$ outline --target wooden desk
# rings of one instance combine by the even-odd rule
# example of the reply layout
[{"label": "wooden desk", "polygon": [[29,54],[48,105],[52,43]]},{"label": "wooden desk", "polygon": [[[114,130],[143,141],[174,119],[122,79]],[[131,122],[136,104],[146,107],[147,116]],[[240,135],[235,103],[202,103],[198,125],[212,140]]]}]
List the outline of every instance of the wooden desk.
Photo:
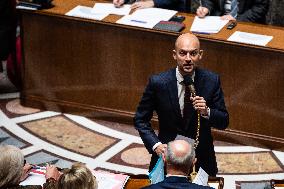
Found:
[{"label": "wooden desk", "polygon": [[[23,105],[50,110],[80,114],[103,119],[132,122],[132,118],[145,86],[150,75],[177,66],[172,57],[172,50],[178,33],[160,31],[120,25],[113,23],[120,17],[111,15],[102,21],[96,21],[65,16],[64,14],[77,5],[93,6],[95,1],[81,0],[53,0],[55,8],[39,11],[21,11],[22,37],[24,57],[23,74],[23,88],[21,92],[21,101]],[[284,121],[284,32],[284,28],[244,23],[239,23],[235,29],[231,30],[223,29],[220,33],[212,35],[199,35],[201,46],[204,51],[204,57],[200,66],[211,70],[220,74],[226,102],[230,116],[230,127],[225,131],[214,131],[215,138],[219,140],[280,150],[284,147],[284,133],[282,129]],[[260,47],[230,42],[225,40],[236,30],[262,34],[273,35],[273,40],[265,47]],[[193,19],[192,15],[185,14],[186,29],[182,32],[188,32]]]},{"label": "wooden desk", "polygon": [[271,188],[274,189],[284,189],[284,180],[271,180]]},{"label": "wooden desk", "polygon": [[[147,175],[132,175],[128,180],[124,188],[127,189],[136,189],[144,187],[150,185],[150,180],[149,180]],[[218,188],[215,189],[223,189],[224,185],[224,178],[222,177],[209,177],[209,184],[212,183],[218,183]]]}]

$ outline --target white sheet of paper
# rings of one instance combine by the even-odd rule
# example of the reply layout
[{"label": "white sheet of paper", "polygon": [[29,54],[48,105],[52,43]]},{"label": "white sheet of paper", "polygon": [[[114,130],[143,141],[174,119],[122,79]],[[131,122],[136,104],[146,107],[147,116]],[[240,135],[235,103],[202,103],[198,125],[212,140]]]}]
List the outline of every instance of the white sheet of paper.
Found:
[{"label": "white sheet of paper", "polygon": [[92,13],[92,9],[91,7],[81,6],[79,5],[77,6],[65,14],[65,15],[69,16],[85,18],[89,19],[100,20],[104,19],[104,18],[109,15],[104,13],[95,14],[97,13]]},{"label": "white sheet of paper", "polygon": [[198,172],[194,180],[193,179],[193,183],[200,185],[207,186],[208,186],[208,179],[209,175],[200,167]]},{"label": "white sheet of paper", "polygon": [[130,15],[127,15],[118,20],[116,23],[127,25],[135,26],[139,27],[148,28],[152,28],[159,22],[163,20],[163,21],[167,21],[177,13],[177,11],[170,10],[157,8],[147,8],[145,9],[139,9]]},{"label": "white sheet of paper", "polygon": [[98,183],[98,189],[122,189],[124,186],[129,177],[129,176],[121,174],[117,174],[100,171],[92,171],[93,175],[95,176]]},{"label": "white sheet of paper", "polygon": [[20,9],[31,10],[37,10],[37,8],[30,7],[19,5],[18,6],[17,4],[16,9]]},{"label": "white sheet of paper", "polygon": [[126,4],[121,7],[117,8],[112,4],[114,3],[96,3],[93,8],[92,11],[92,13],[101,14],[109,14],[124,15],[128,15],[131,10],[130,6],[132,5],[126,5]]},{"label": "white sheet of paper", "polygon": [[208,185],[209,183],[209,186],[214,188],[215,189],[219,189],[219,183],[210,183],[209,181]]},{"label": "white sheet of paper", "polygon": [[41,174],[31,173],[30,173],[28,177],[22,182],[19,184],[24,186],[27,185],[39,185],[43,186],[43,185],[46,181],[45,176]]},{"label": "white sheet of paper", "polygon": [[200,33],[218,33],[228,22],[228,20],[221,20],[221,17],[219,16],[207,16],[203,18],[199,18],[198,16],[195,16],[194,20],[191,27],[190,31]]},{"label": "white sheet of paper", "polygon": [[256,34],[244,32],[236,31],[228,38],[228,41],[232,41],[237,42],[250,44],[262,46],[266,46],[268,42],[270,42],[273,38],[273,36],[269,36],[265,35]]}]

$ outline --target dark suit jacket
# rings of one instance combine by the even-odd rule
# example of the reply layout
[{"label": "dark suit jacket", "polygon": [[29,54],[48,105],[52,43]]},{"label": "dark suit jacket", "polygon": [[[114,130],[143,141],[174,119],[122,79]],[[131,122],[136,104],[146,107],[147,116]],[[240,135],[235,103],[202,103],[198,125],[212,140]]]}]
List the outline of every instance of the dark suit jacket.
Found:
[{"label": "dark suit jacket", "polygon": [[0,61],[2,60],[6,60],[10,52],[14,50],[15,49],[16,31],[16,25],[15,0],[0,0]]},{"label": "dark suit jacket", "polygon": [[[166,144],[176,138],[177,134],[182,134],[195,140],[197,127],[197,113],[194,112],[188,126],[181,131],[178,131],[178,127],[182,127],[182,118],[179,104],[176,74],[175,68],[168,71],[151,77],[137,109],[134,119],[134,124],[140,135],[148,151],[153,154],[152,157],[149,170],[152,170],[158,158],[152,148],[158,141]],[[197,162],[197,168],[201,166],[210,176],[215,176],[218,171],[213,143],[213,139],[211,135],[211,127],[222,129],[228,128],[229,116],[225,106],[222,89],[221,89],[219,76],[211,72],[197,68],[195,72],[194,84],[197,95],[205,98],[208,107],[210,107],[210,116],[209,120],[201,117],[201,123],[199,140],[199,144],[196,150]],[[150,122],[154,111],[157,113],[159,122],[159,134],[157,136],[151,126]]]},{"label": "dark suit jacket", "polygon": [[[188,2],[190,0],[153,0],[154,2],[154,7],[158,8],[162,8],[166,9],[175,10],[182,12],[189,12],[190,10],[190,6]],[[125,0],[125,3],[131,3],[135,2],[135,0]]]},{"label": "dark suit jacket", "polygon": [[171,177],[166,177],[165,180],[156,184],[150,185],[146,187],[142,188],[145,189],[214,189],[208,186],[202,186],[189,182],[187,178],[183,177],[169,176]]},{"label": "dark suit jacket", "polygon": [[[239,9],[238,12],[237,20],[241,21],[252,22],[265,23],[265,18],[268,11],[269,5],[269,1],[267,0],[238,0],[239,5],[238,6]],[[224,6],[225,2],[225,0],[202,0],[202,6],[203,6],[209,9],[210,13],[210,15],[217,16],[221,16],[225,14]]]}]

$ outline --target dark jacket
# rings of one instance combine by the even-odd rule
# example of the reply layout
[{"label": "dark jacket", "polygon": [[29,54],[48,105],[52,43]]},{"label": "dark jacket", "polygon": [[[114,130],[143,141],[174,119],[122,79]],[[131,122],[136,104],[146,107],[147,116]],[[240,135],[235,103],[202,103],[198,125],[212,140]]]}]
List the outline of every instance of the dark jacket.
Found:
[{"label": "dark jacket", "polygon": [[[241,21],[250,22],[265,23],[266,14],[267,14],[269,6],[269,1],[267,0],[238,0],[238,13],[237,20]],[[221,16],[225,14],[224,3],[225,5],[225,0],[202,0],[202,6],[203,6],[209,9],[210,15],[215,16]]]},{"label": "dark jacket", "polygon": [[[149,153],[153,154],[150,165],[150,170],[153,168],[158,158],[152,147],[158,142],[165,144],[175,139],[178,133],[179,134],[195,139],[197,127],[197,114],[195,110],[193,113],[192,118],[189,123],[185,128],[181,127],[182,123],[182,119],[178,96],[176,73],[175,68],[168,71],[151,77],[137,109],[134,119],[135,126],[138,131],[143,142]],[[223,129],[227,128],[229,121],[229,116],[225,106],[223,94],[220,83],[220,80],[218,75],[202,69],[196,69],[195,73],[194,84],[197,95],[203,97],[206,101],[207,106],[210,107],[210,116],[209,120],[201,117],[201,123],[199,140],[199,144],[196,150],[197,163],[196,166],[197,168],[201,166],[210,176],[215,176],[218,171],[213,143],[213,139],[211,135],[211,127],[214,127],[218,129]],[[154,110],[157,113],[159,122],[159,134],[157,136],[152,128],[150,123]],[[182,130],[178,129],[179,126]]]},{"label": "dark jacket", "polygon": [[189,182],[187,178],[183,177],[171,176],[165,178],[164,181],[160,182],[156,184],[150,185],[146,187],[142,188],[145,189],[214,189],[208,186],[203,186],[199,185]]},{"label": "dark jacket", "polygon": [[[191,6],[186,2],[190,0],[153,0],[154,3],[154,7],[158,8],[162,8],[167,9],[174,10],[182,12],[188,12],[190,11],[190,7],[187,6]],[[135,2],[135,0],[125,0],[125,3],[131,3]]]}]

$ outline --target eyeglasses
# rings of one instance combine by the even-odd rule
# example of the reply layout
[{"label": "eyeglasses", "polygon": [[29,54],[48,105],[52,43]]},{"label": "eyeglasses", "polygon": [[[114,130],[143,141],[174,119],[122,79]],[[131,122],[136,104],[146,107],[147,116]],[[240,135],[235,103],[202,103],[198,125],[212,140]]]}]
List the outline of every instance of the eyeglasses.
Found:
[{"label": "eyeglasses", "polygon": [[189,54],[190,57],[194,58],[198,55],[202,53],[202,50],[196,49],[191,51],[180,50],[178,53],[179,55],[183,57],[188,55],[186,54]]}]

